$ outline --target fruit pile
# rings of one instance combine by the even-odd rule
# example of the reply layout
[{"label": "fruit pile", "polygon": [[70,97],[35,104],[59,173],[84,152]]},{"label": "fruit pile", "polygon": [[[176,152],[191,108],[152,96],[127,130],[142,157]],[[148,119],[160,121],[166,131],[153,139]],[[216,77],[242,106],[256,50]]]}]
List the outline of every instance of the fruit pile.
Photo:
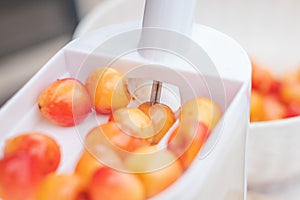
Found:
[{"label": "fruit pile", "polygon": [[[108,121],[90,129],[86,136],[84,143],[85,147],[79,159],[74,165],[74,171],[67,174],[58,171],[62,156],[59,143],[46,134],[38,132],[25,133],[6,140],[3,157],[0,161],[0,197],[4,200],[90,200],[105,199],[142,200],[154,196],[164,190],[178,179],[191,164],[207,138],[222,116],[222,112],[219,106],[210,99],[198,97],[190,100],[183,104],[177,117],[169,106],[158,103],[153,105],[147,101],[137,108],[128,106],[131,100],[124,77],[120,72],[112,68],[101,67],[91,72],[86,80],[85,85],[73,78],[68,78],[57,80],[42,91],[38,99],[38,106],[41,114],[52,123],[59,126],[74,126],[85,121],[92,109],[99,115],[109,115]],[[165,145],[161,142],[165,139]]]},{"label": "fruit pile", "polygon": [[250,118],[251,122],[265,121],[282,119],[291,117],[300,116],[300,69],[299,69],[285,73],[282,77],[276,78],[272,73],[255,62],[252,62],[252,90],[251,97],[250,114]]}]

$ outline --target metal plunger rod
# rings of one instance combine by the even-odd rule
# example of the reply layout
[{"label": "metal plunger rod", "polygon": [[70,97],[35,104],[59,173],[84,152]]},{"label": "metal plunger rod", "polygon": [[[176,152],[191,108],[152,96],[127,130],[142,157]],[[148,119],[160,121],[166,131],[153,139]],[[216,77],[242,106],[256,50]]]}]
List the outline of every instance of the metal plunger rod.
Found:
[{"label": "metal plunger rod", "polygon": [[154,80],[152,86],[150,101],[153,106],[155,103],[159,103],[160,101],[162,86],[162,82]]},{"label": "metal plunger rod", "polygon": [[[197,0],[146,0],[143,19],[143,28],[158,28],[176,31],[186,35],[190,35],[192,31],[192,28],[194,16],[194,11],[195,5]],[[153,81],[150,100],[152,104],[158,103],[160,100],[162,86],[162,82],[157,81]],[[155,37],[151,34],[144,33],[141,38],[140,45],[147,44],[155,43]],[[147,53],[142,55],[143,57],[154,60],[150,53],[148,56]],[[175,42],[171,36],[170,38],[166,38],[167,42],[171,43]]]}]

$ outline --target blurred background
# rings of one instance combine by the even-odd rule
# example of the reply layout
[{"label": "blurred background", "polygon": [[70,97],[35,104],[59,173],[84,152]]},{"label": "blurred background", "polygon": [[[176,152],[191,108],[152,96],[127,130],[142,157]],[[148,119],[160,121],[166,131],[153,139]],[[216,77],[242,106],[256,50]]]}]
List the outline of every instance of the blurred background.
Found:
[{"label": "blurred background", "polygon": [[[43,66],[54,54],[74,37],[80,36],[93,29],[111,24],[123,22],[130,20],[142,20],[144,0],[33,0],[5,0],[0,2],[0,106],[33,76],[35,72]],[[286,66],[294,67],[299,63],[300,39],[299,40],[300,30],[299,26],[300,18],[299,12],[300,0],[279,0],[275,2],[271,0],[198,0],[197,4],[195,21],[215,28],[225,33],[239,42],[251,56],[264,63],[271,65],[274,72],[280,74]]]},{"label": "blurred background", "polygon": [[[0,106],[33,76],[35,72],[43,66],[54,54],[74,37],[78,37],[93,29],[115,23],[131,20],[142,19],[144,4],[145,0],[31,0],[5,0],[0,2]],[[300,50],[300,30],[299,26],[300,18],[299,12],[300,0],[225,0],[198,0],[195,22],[213,27],[225,33],[239,42],[251,56],[271,66],[275,73],[280,74],[286,66],[294,67],[300,62],[298,54]]]},{"label": "blurred background", "polygon": [[21,87],[62,47],[71,40],[74,31],[80,19],[102,0],[25,0],[5,0],[0,2],[0,107]]}]

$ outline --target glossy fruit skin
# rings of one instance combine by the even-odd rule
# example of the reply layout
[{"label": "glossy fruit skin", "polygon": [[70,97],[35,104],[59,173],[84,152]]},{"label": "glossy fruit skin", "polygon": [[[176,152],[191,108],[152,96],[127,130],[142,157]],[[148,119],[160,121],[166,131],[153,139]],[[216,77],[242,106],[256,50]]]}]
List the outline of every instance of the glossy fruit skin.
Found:
[{"label": "glossy fruit skin", "polygon": [[174,113],[170,107],[164,104],[158,104],[158,103],[153,105],[149,102],[146,102],[137,107],[141,110],[151,118],[154,127],[155,133],[155,135],[153,136],[151,144],[154,145],[159,143],[159,142],[167,132],[172,126],[176,120],[175,117]]},{"label": "glossy fruit skin", "polygon": [[145,190],[141,182],[135,175],[118,171],[107,167],[104,167],[97,170],[93,176],[90,184],[88,188],[90,200],[98,200],[102,199],[109,200],[116,200],[120,199],[125,200],[146,200],[145,194]]},{"label": "glossy fruit skin", "polygon": [[114,110],[125,107],[129,104],[130,100],[130,96],[127,89],[127,85],[122,74],[117,70],[113,68],[105,67],[99,67],[90,73],[87,79],[85,84],[91,97],[94,108],[98,113],[103,114],[110,114]]},{"label": "glossy fruit skin", "polygon": [[98,169],[104,166],[103,165],[103,164],[94,157],[91,153],[86,150],[83,150],[83,152],[80,157],[76,165],[75,170],[75,174],[79,175],[79,176],[87,182],[89,182],[90,181],[92,176],[95,172]]},{"label": "glossy fruit skin", "polygon": [[206,125],[204,123],[198,122],[188,121],[186,121],[181,123],[179,127],[173,131],[173,132],[168,141],[168,149],[169,149],[177,156],[178,156],[180,162],[184,170],[186,170],[191,164],[199,153],[199,152],[206,140],[210,134],[210,132]]},{"label": "glossy fruit skin", "polygon": [[56,141],[52,138],[42,133],[34,132],[32,133],[26,133],[7,140],[5,146],[4,151],[4,155],[7,156],[12,155],[18,153],[24,153],[30,156],[36,161],[36,165],[43,174],[47,174],[56,171],[60,163],[61,157],[60,147]]},{"label": "glossy fruit skin", "polygon": [[136,108],[127,107],[125,108],[117,109],[117,110],[113,112],[109,119],[109,121],[115,122],[120,129],[126,134],[129,136],[135,137],[136,139],[140,138],[142,140],[146,140],[150,142],[151,142],[152,138],[155,133],[153,125],[151,119],[143,112],[140,109]]},{"label": "glossy fruit skin", "polygon": [[63,79],[59,79],[51,84],[43,90],[38,99],[38,105],[39,109],[43,116],[55,124],[66,127],[81,123],[87,116],[91,111],[91,98],[87,90],[83,84],[79,81],[73,78],[67,78]]},{"label": "glossy fruit skin", "polygon": [[50,174],[42,181],[38,188],[37,193],[37,199],[40,200],[56,200],[54,199],[61,200],[82,200],[87,199],[86,186],[85,182],[78,176],[74,174]]},{"label": "glossy fruit skin", "polygon": [[163,191],[171,185],[182,175],[183,171],[182,167],[176,157],[172,152],[167,149],[159,149],[156,145],[152,146],[143,147],[137,150],[131,155],[127,157],[125,161],[125,165],[129,170],[131,172],[137,174],[145,188],[146,192],[146,198],[152,197]]},{"label": "glossy fruit skin", "polygon": [[2,197],[3,200],[30,200],[35,199],[35,192],[39,184],[43,177],[43,175],[36,165],[36,161],[29,155],[25,153],[17,153],[4,157],[0,162],[0,198]]},{"label": "glossy fruit skin", "polygon": [[222,116],[222,111],[220,107],[217,103],[212,100],[208,98],[198,97],[199,98],[194,98],[189,100],[182,105],[180,116],[180,121],[197,121],[201,122],[206,126],[207,126],[210,131],[215,128],[215,127],[219,121]]},{"label": "glossy fruit skin", "polygon": [[91,130],[86,137],[86,144],[88,149],[90,149],[92,145],[93,146],[98,145],[107,146],[107,148],[118,151],[118,150],[127,152],[131,152],[137,149],[144,146],[148,146],[150,142],[147,139],[134,137],[129,135],[121,130],[116,123],[111,121],[111,122],[106,123],[96,127]]}]

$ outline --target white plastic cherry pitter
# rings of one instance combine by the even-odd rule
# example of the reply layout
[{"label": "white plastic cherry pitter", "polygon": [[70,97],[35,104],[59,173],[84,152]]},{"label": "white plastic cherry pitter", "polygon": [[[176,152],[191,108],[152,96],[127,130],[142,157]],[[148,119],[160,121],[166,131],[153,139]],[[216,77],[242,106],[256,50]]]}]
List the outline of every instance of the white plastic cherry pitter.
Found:
[{"label": "white plastic cherry pitter", "polygon": [[[1,123],[0,132],[5,134],[1,135],[1,141],[25,130],[38,130],[50,133],[61,142],[64,159],[59,171],[69,171],[76,160],[83,146],[80,137],[87,133],[93,125],[108,120],[104,117],[93,115],[88,117],[84,123],[74,128],[59,129],[48,124],[39,115],[36,104],[36,99],[42,89],[59,77],[75,77],[84,82],[91,71],[99,66],[109,66],[117,69],[125,75],[130,91],[134,97],[133,105],[147,101],[151,99],[153,81],[161,83],[160,93],[157,100],[168,105],[175,111],[188,100],[195,97],[205,97],[210,98],[221,106],[224,114],[196,158],[191,165],[179,179],[169,187],[151,199],[172,200],[176,199],[227,200],[239,200],[246,199],[246,144],[249,127],[249,102],[251,78],[251,65],[248,56],[238,43],[226,35],[212,28],[193,23],[194,7],[196,0],[146,0],[143,22],[131,22],[113,25],[96,30],[74,40],[59,51],[1,110],[0,115]],[[170,131],[179,125],[177,121]],[[73,135],[67,132],[76,132]],[[164,146],[163,142],[159,145]]]}]

